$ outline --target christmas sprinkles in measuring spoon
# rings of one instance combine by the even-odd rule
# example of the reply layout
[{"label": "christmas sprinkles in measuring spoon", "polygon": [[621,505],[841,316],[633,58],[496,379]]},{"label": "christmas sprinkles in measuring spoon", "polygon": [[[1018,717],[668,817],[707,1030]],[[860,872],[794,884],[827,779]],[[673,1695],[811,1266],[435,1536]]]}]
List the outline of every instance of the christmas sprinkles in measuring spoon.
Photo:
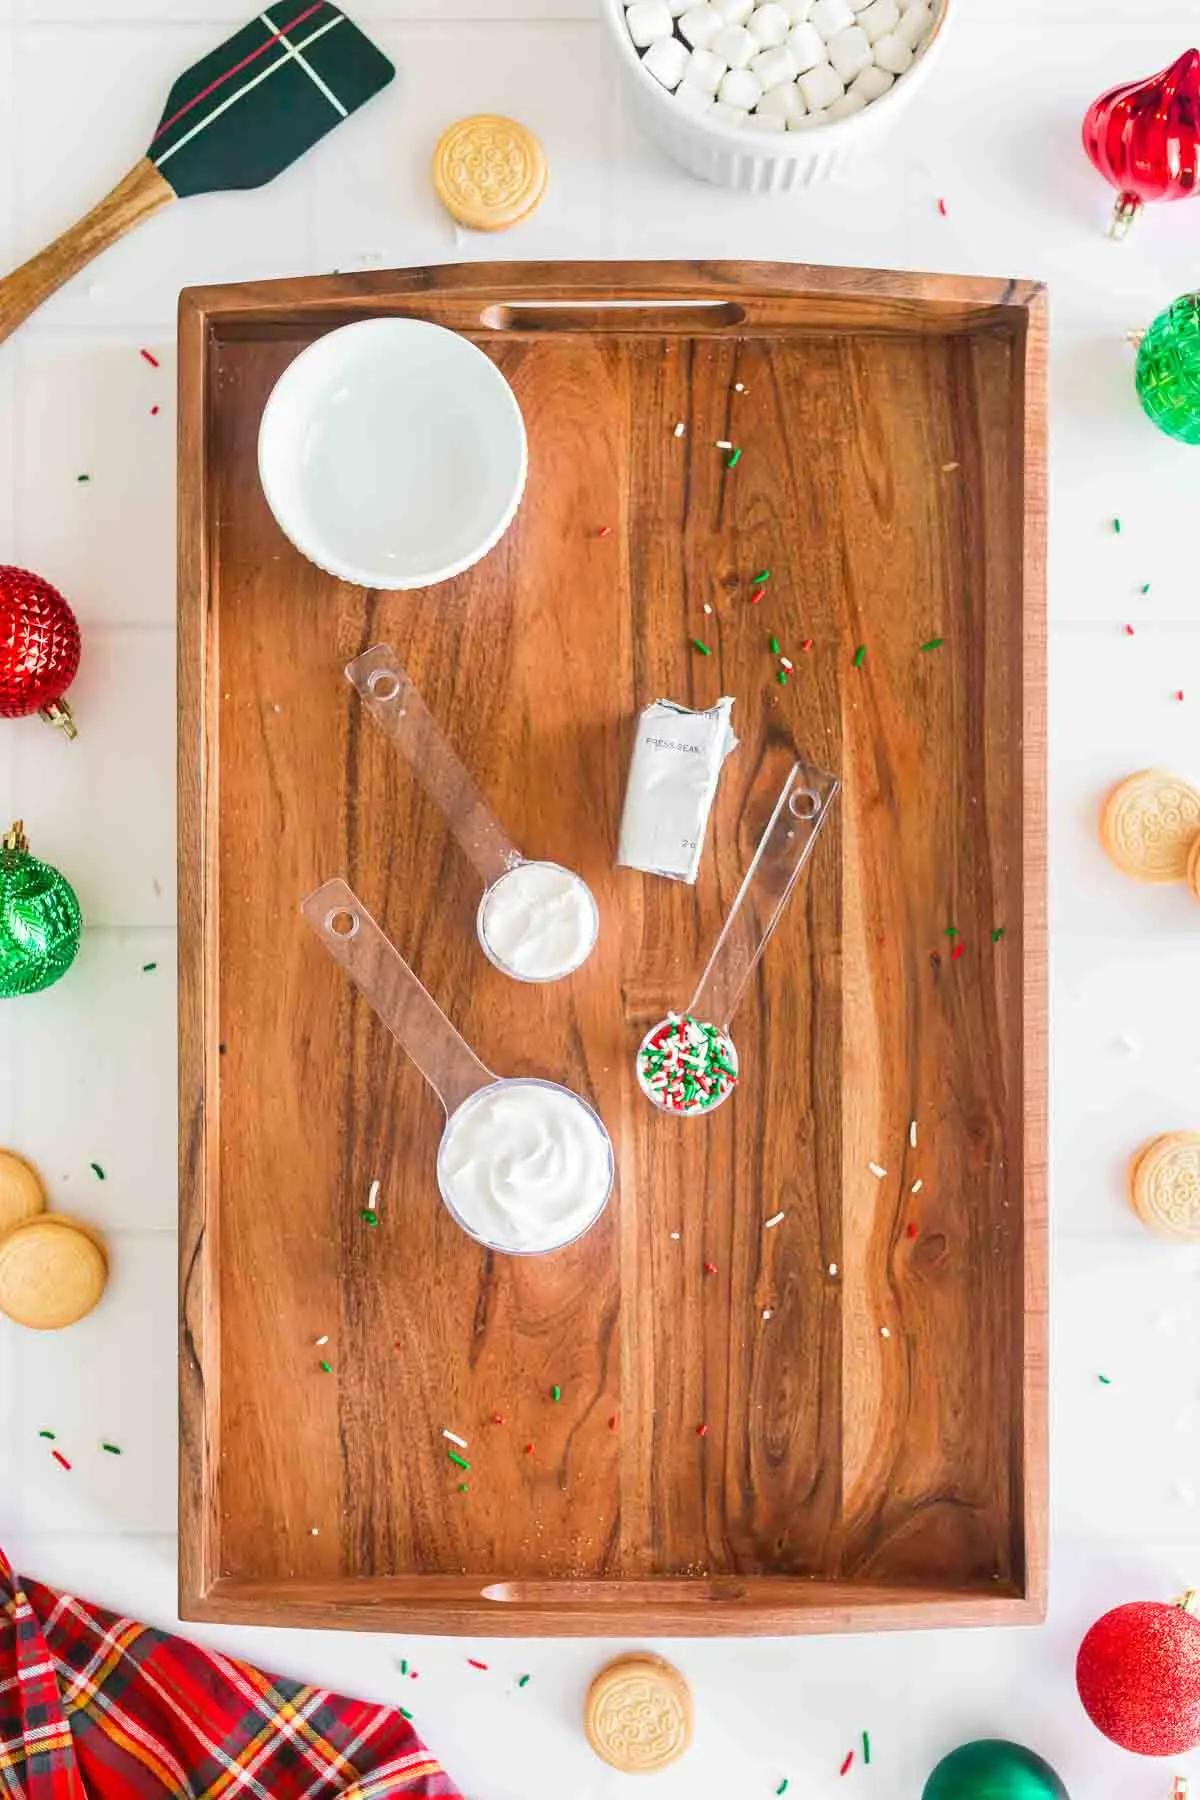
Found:
[{"label": "christmas sprinkles in measuring spoon", "polygon": [[663,1110],[691,1116],[702,1113],[726,1099],[738,1079],[737,1053],[731,1039],[715,1026],[686,1015],[671,1015],[647,1034],[638,1053],[637,1072],[640,1085],[649,1098]]}]

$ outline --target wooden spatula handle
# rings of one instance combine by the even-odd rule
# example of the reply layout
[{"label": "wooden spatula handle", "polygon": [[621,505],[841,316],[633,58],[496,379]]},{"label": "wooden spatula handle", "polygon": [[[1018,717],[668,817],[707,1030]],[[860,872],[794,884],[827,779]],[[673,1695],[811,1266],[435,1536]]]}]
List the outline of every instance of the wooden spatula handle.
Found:
[{"label": "wooden spatula handle", "polygon": [[0,341],[8,337],[21,322],[72,276],[124,234],[176,197],[174,191],[149,160],[143,157],[119,183],[76,224],[0,281]]}]

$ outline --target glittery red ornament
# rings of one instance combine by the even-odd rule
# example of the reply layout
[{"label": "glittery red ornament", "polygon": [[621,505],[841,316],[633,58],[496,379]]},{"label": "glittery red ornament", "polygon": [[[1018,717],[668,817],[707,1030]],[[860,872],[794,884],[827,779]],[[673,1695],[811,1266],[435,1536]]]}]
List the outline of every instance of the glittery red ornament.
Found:
[{"label": "glittery red ornament", "polygon": [[78,669],[81,645],[79,628],[72,610],[61,594],[38,575],[16,567],[0,565],[0,717],[13,718],[39,712],[72,739],[77,733],[70,710],[63,697]]},{"label": "glittery red ornament", "polygon": [[1125,1604],[1103,1615],[1086,1634],[1077,1656],[1076,1679],[1081,1701],[1096,1727],[1123,1748],[1147,1756],[1180,1755],[1200,1745],[1200,1621],[1189,1609],[1195,1598],[1189,1594],[1180,1605],[1146,1602]]},{"label": "glittery red ornament", "polygon": [[1083,124],[1083,143],[1087,154],[1100,173],[1117,189],[1118,199],[1110,234],[1122,237],[1144,202],[1186,198],[1200,187],[1200,52],[1193,49],[1184,52],[1169,68],[1149,78],[1113,88],[1091,106]]}]

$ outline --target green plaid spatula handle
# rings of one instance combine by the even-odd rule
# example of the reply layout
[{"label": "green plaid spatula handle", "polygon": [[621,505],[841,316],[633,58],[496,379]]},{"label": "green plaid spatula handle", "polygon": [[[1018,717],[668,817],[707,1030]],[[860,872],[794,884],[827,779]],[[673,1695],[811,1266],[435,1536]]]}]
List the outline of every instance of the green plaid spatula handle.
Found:
[{"label": "green plaid spatula handle", "polygon": [[0,282],[0,340],[8,336],[34,309],[103,250],[170,201],[202,193],[264,185],[390,82],[395,67],[331,0],[278,0],[175,81],[145,156],[83,219]]}]

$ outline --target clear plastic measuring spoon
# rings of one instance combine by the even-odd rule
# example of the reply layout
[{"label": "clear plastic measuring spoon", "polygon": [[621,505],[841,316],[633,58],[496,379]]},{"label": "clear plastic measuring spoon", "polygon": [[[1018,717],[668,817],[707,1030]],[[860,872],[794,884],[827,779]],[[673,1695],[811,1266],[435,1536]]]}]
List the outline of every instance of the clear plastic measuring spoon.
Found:
[{"label": "clear plastic measuring spoon", "polygon": [[670,1013],[647,1033],[637,1053],[636,1071],[642,1091],[661,1110],[686,1117],[710,1112],[728,1098],[739,1078],[739,1060],[730,1032],[731,1021],[814,846],[841,784],[835,776],[798,758],[790,766],[763,828],[753,857],[684,1015]]},{"label": "clear plastic measuring spoon", "polygon": [[572,1090],[547,1080],[496,1077],[476,1056],[345,881],[334,878],[313,892],[300,905],[306,921],[437,1093],[447,1116],[435,1163],[438,1187],[449,1213],[466,1233],[491,1249],[513,1255],[539,1254],[562,1248],[589,1230],[603,1211],[614,1183],[614,1156],[607,1130],[595,1110]]},{"label": "clear plastic measuring spoon", "polygon": [[477,935],[486,956],[502,971],[516,980],[542,982],[560,979],[580,967],[594,948],[600,924],[595,898],[582,878],[554,862],[527,860],[512,843],[428,709],[391,646],[381,642],[351,661],[344,671],[375,721],[403,754],[444,817],[485,884],[476,919]]}]

